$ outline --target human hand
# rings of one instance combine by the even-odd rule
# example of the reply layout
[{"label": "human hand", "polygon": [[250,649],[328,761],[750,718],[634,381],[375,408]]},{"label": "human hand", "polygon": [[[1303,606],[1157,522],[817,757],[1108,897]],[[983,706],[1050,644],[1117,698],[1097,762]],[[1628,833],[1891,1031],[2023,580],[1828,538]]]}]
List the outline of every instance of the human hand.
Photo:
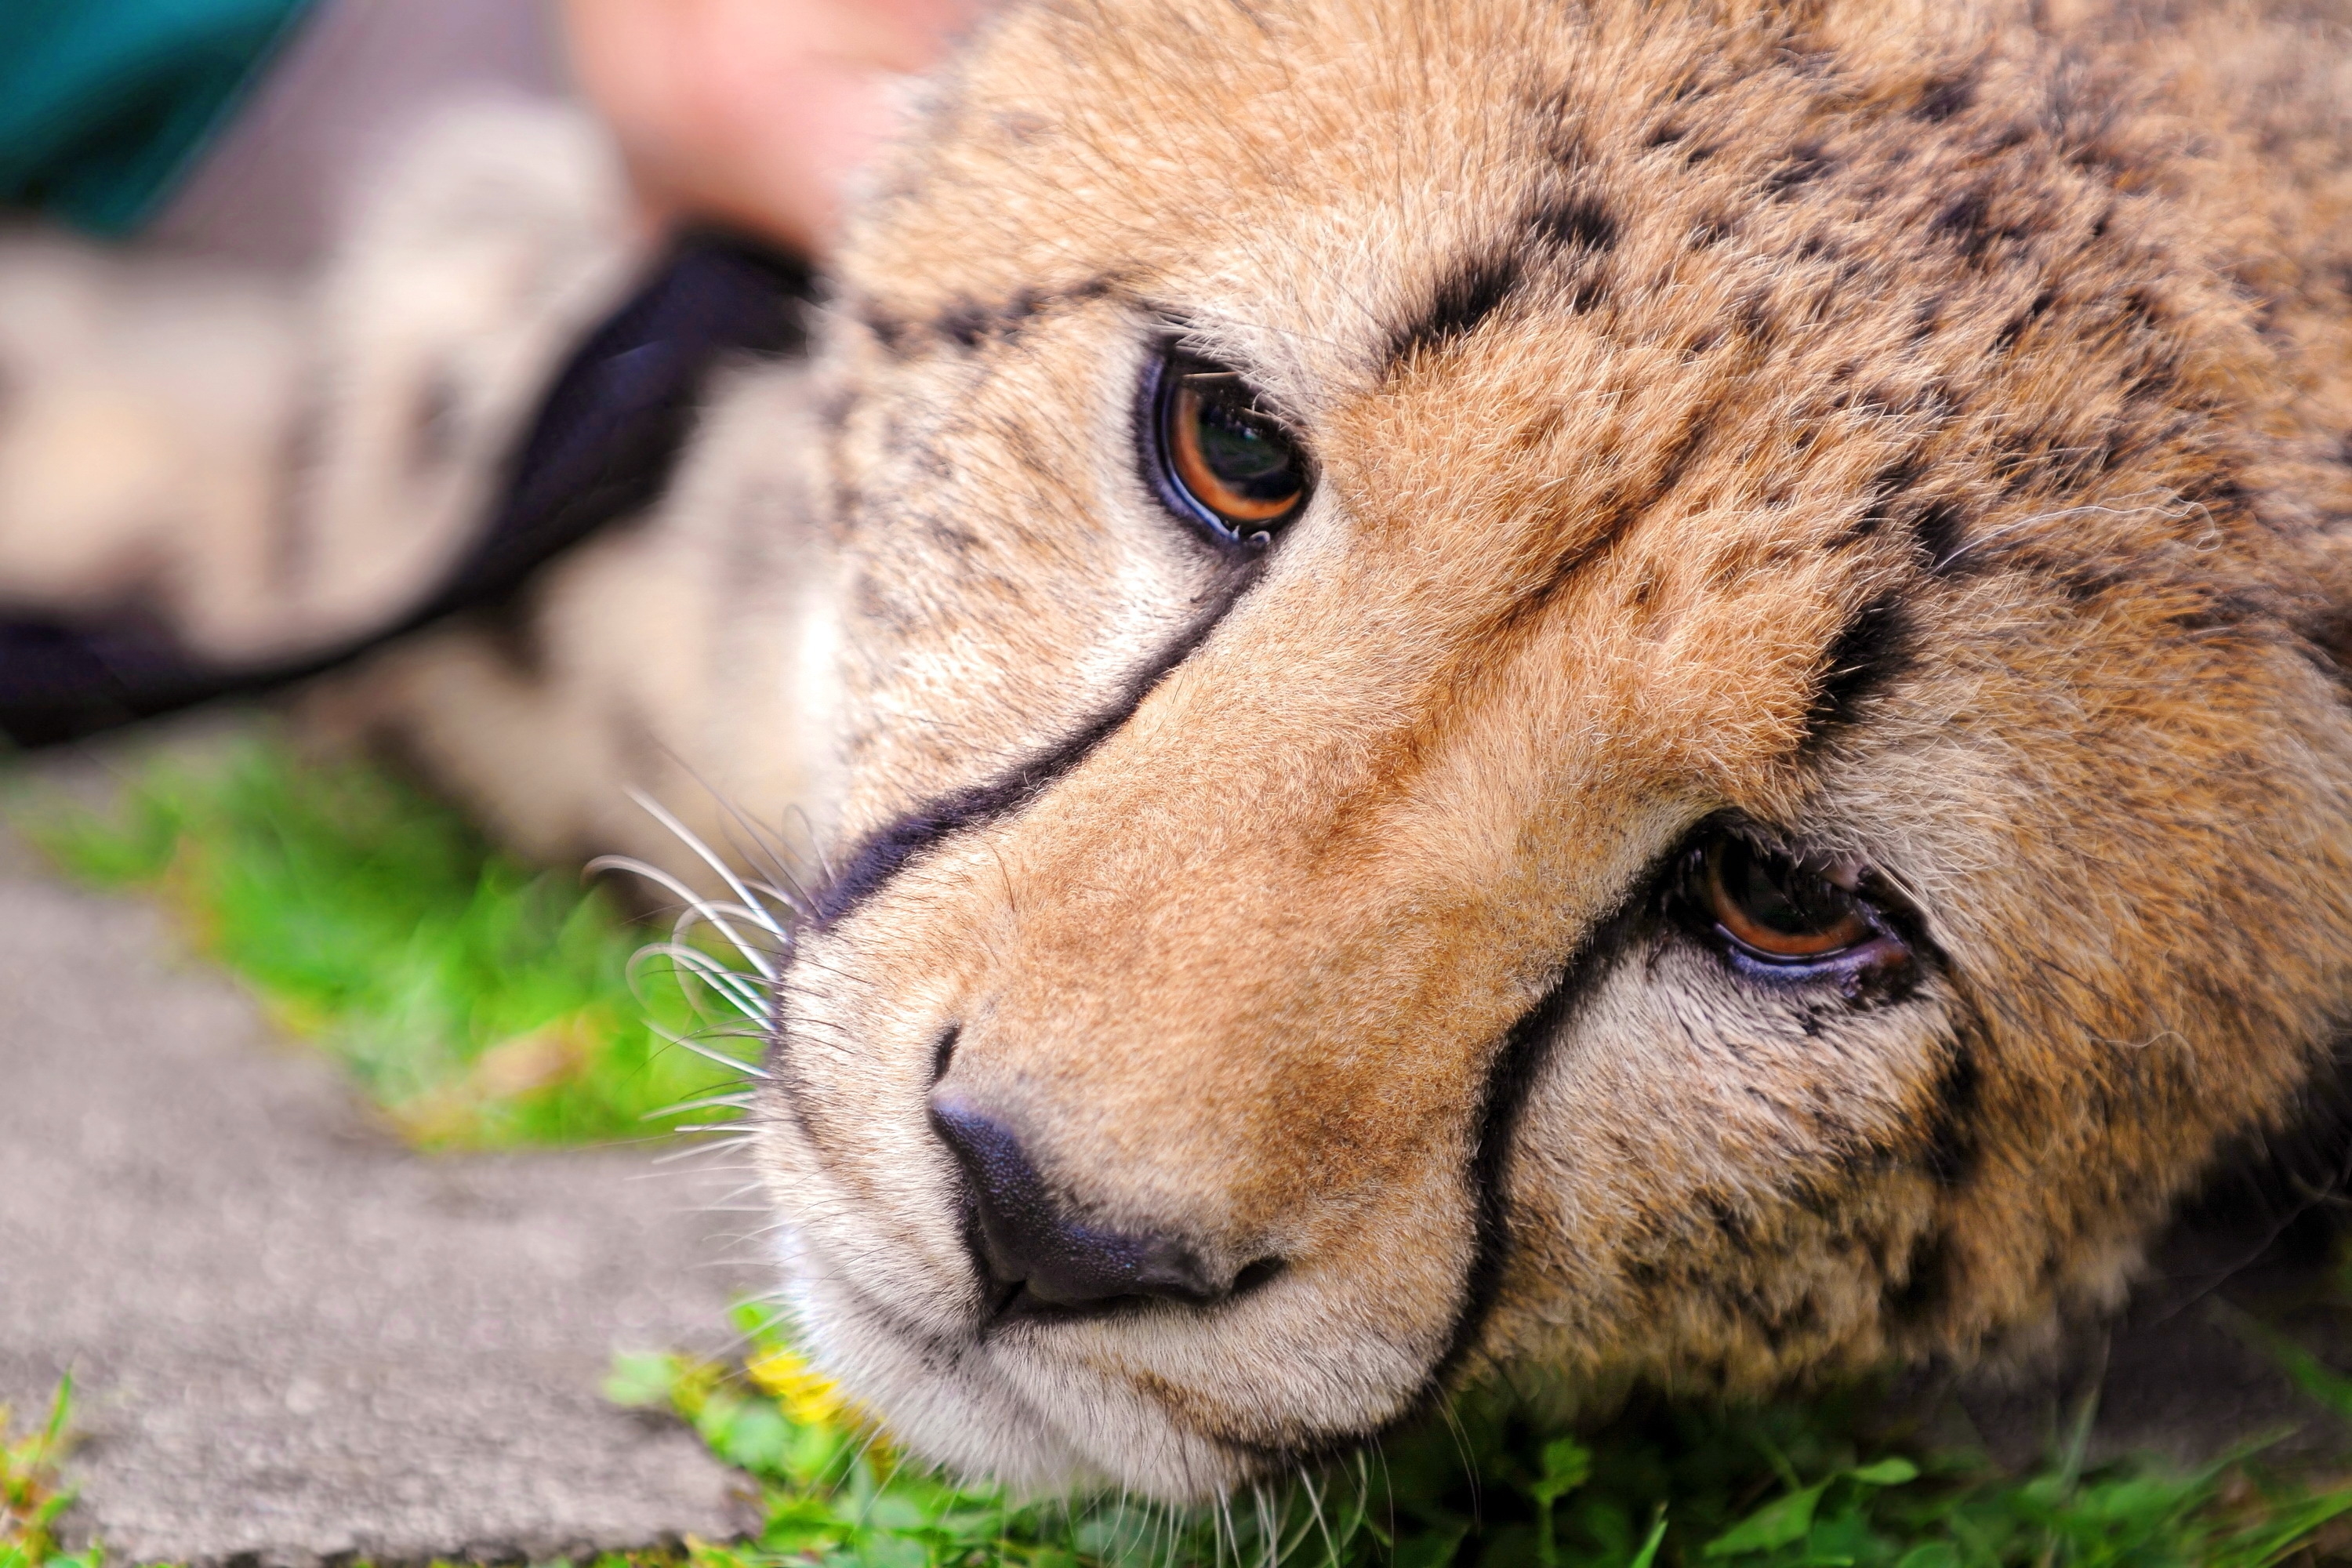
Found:
[{"label": "human hand", "polygon": [[612,127],[650,216],[659,223],[691,215],[727,220],[811,256],[823,256],[834,236],[842,183],[893,125],[886,79],[927,68],[985,0],[564,0],[563,14],[574,70],[583,89]]}]

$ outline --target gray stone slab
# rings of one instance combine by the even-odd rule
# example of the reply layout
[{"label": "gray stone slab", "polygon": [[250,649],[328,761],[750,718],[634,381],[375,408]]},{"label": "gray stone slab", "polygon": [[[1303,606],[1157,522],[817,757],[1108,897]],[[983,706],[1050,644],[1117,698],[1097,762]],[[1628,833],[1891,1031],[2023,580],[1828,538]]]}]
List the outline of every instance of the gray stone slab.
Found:
[{"label": "gray stone slab", "polygon": [[0,1397],[33,1416],[68,1367],[81,1387],[72,1535],[102,1539],[117,1562],[295,1563],[352,1555],[395,1563],[458,1555],[537,1559],[732,1534],[750,1524],[742,1485],[679,1427],[609,1407],[598,1392],[614,1349],[724,1345],[726,1302],[757,1276],[727,1264],[729,1220],[704,1213],[711,1182],[655,1172],[647,1151],[421,1158],[373,1126],[331,1065],[274,1037],[251,1000],[217,972],[186,958],[152,909],[58,886],[13,850],[0,860]]}]

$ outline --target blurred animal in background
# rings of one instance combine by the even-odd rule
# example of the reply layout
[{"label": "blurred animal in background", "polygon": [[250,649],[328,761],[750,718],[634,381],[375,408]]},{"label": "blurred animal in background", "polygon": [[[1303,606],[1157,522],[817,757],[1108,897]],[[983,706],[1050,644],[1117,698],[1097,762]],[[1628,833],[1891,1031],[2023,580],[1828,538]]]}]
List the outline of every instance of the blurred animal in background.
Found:
[{"label": "blurred animal in background", "polygon": [[[111,668],[282,672],[457,605],[338,675],[335,704],[535,854],[632,849],[708,878],[624,799],[634,785],[707,831],[804,816],[825,869],[774,962],[755,1120],[794,1304],[812,1348],[918,1452],[1032,1488],[1103,1482],[1191,1500],[1367,1441],[1485,1368],[1596,1400],[1636,1380],[1738,1392],[1885,1363],[2015,1356],[2117,1301],[2173,1206],[2225,1162],[2279,1148],[2329,1100],[2352,992],[2352,14],[2329,5],[1675,0],[1047,0],[1005,11],[931,85],[916,129],[882,159],[804,318],[788,269],[709,240],[656,265],[634,253],[598,142],[562,119],[502,110],[428,135],[306,297],[19,242],[0,265],[0,584],[60,659],[136,643]],[[498,541],[579,541],[525,579]]]}]

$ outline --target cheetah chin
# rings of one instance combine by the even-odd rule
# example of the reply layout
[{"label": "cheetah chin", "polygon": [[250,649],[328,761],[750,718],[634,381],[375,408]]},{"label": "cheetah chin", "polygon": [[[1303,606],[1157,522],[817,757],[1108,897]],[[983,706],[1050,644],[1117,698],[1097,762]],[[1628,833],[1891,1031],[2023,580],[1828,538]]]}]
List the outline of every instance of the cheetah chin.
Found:
[{"label": "cheetah chin", "polygon": [[[823,867],[765,995],[751,1146],[786,1235],[789,1289],[814,1352],[913,1450],[1029,1490],[1105,1484],[1192,1500],[1366,1443],[1484,1371],[1536,1368],[1573,1397],[1640,1381],[1738,1394],[1882,1366],[2017,1356],[2122,1298],[2157,1227],[2218,1162],[2279,1143],[2326,1100],[2352,992],[2352,22],[2342,1],[1044,0],[1003,10],[924,91],[915,128],[874,167],[802,352],[725,363],[660,493],[501,604],[389,646],[318,700],[413,755],[513,842],[547,856],[627,850],[703,889],[714,875],[622,800],[634,784],[718,844],[730,819],[806,821]],[[0,309],[0,349],[41,360],[0,426],[0,579],[68,609],[115,603],[133,560],[190,647],[318,637],[445,571],[549,371],[637,265],[593,140],[544,126],[452,138],[402,182],[281,353],[340,365],[299,488],[270,477],[304,379],[256,370],[250,401],[141,437],[230,479],[153,484],[136,507],[58,479],[58,432],[170,404],[165,378],[74,350],[66,315]],[[322,543],[265,557],[309,616],[291,630],[202,574],[236,555],[184,510],[276,493]],[[392,568],[372,568],[367,519],[420,518]]]}]

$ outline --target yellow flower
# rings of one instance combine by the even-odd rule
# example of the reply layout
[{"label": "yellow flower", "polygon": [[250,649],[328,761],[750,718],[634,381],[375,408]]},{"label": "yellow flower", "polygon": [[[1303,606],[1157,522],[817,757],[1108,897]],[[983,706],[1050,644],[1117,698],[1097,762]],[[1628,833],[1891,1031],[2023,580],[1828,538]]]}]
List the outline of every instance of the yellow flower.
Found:
[{"label": "yellow flower", "polygon": [[785,1415],[798,1424],[838,1426],[855,1418],[850,1404],[835,1383],[812,1368],[803,1357],[790,1349],[779,1348],[747,1363],[746,1372],[755,1387],[776,1399]]},{"label": "yellow flower", "polygon": [[866,1437],[860,1450],[878,1474],[886,1476],[897,1467],[898,1456],[879,1425],[869,1413],[850,1400],[834,1381],[814,1369],[803,1357],[788,1348],[780,1347],[746,1363],[745,1373],[754,1386],[776,1400],[784,1415],[799,1425],[862,1430]]}]

